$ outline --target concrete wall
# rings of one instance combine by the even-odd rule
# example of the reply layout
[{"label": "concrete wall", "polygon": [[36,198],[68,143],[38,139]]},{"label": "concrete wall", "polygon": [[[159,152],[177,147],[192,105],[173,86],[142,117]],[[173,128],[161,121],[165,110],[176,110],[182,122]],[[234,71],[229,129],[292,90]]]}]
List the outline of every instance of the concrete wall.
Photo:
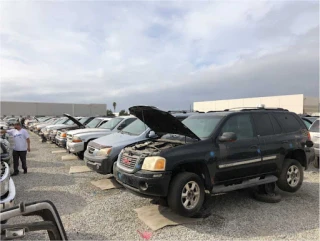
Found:
[{"label": "concrete wall", "polygon": [[67,113],[76,116],[91,116],[106,115],[106,104],[83,104],[61,103],[46,103],[24,102],[15,102],[1,101],[0,106],[0,116],[7,115],[61,115]]},{"label": "concrete wall", "polygon": [[[196,102],[193,103],[193,109],[197,111],[204,111],[206,112],[211,110],[213,111],[217,110],[221,110],[240,107],[256,107],[262,104],[264,104],[266,108],[284,108],[294,112],[300,114],[304,113],[304,98],[303,94],[299,94],[295,95],[275,96],[264,97],[250,98],[237,99],[212,101]],[[316,100],[310,100],[313,104],[316,103]]]}]

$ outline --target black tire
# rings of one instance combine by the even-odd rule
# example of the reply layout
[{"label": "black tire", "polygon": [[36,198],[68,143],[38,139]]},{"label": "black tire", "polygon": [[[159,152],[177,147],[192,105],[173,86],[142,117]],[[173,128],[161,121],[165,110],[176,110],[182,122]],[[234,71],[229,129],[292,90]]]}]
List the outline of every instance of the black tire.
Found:
[{"label": "black tire", "polygon": [[316,157],[314,161],[313,162],[314,167],[318,169],[319,169],[319,157]]},{"label": "black tire", "polygon": [[[281,172],[278,178],[277,185],[279,188],[280,189],[287,192],[295,192],[300,189],[301,186],[303,181],[304,174],[302,165],[296,160],[294,159],[285,159],[283,164]],[[296,182],[288,181],[287,180],[287,176],[290,168],[294,169],[295,171],[298,170],[299,176],[297,181],[296,179]]]},{"label": "black tire", "polygon": [[[187,172],[183,172],[176,175],[171,182],[169,192],[167,198],[168,204],[171,209],[175,212],[183,216],[190,217],[197,215],[201,208],[204,202],[205,194],[204,186],[203,182],[199,176],[193,173]],[[182,200],[182,191],[186,191],[185,187],[190,181],[197,184],[196,188],[198,189],[199,193],[198,200],[195,202],[193,207],[187,208],[183,205]],[[190,199],[193,195],[191,194],[194,192],[190,192]],[[190,201],[186,204],[191,204]]]}]

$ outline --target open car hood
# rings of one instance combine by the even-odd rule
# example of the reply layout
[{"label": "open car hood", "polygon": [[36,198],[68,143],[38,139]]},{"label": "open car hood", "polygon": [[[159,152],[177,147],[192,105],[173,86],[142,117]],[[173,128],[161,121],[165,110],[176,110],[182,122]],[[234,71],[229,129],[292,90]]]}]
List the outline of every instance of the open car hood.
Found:
[{"label": "open car hood", "polygon": [[147,106],[134,106],[129,108],[130,113],[138,118],[142,121],[152,130],[158,135],[161,136],[168,133],[181,135],[200,140],[200,138],[195,134],[179,120],[167,112],[160,110],[155,107]]},{"label": "open car hood", "polygon": [[70,115],[65,113],[64,115],[63,113],[63,115],[72,120],[75,124],[79,126],[79,128],[84,128],[86,127],[77,120],[77,119]]}]

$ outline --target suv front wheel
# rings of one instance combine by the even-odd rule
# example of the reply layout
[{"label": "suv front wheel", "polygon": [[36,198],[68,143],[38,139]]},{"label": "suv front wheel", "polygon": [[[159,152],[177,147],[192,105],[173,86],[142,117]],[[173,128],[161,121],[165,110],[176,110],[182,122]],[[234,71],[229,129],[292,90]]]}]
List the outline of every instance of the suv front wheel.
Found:
[{"label": "suv front wheel", "polygon": [[279,178],[277,182],[277,185],[281,190],[289,192],[295,192],[301,187],[303,180],[304,175],[303,171],[303,167],[301,165],[297,160],[293,159],[285,159],[283,165]]},{"label": "suv front wheel", "polygon": [[169,207],[174,211],[179,214],[183,216],[191,217],[197,214],[200,210],[204,201],[205,195],[204,186],[202,181],[200,177],[193,173],[188,172],[184,172],[176,175],[171,183],[170,188],[167,199]]}]

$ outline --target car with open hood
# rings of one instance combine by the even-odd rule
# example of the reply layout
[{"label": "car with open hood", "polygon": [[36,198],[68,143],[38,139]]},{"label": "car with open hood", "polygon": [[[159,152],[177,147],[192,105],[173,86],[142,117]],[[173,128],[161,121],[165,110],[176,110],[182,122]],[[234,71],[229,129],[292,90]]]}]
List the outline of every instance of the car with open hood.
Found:
[{"label": "car with open hood", "polygon": [[[92,141],[90,141],[85,152],[85,156],[84,160],[87,166],[91,169],[101,174],[108,174],[113,173],[113,165],[117,158],[121,150],[128,145],[132,144],[152,138],[156,138],[157,136],[147,125],[140,120],[136,119],[130,124],[126,127],[119,131],[96,139]],[[172,115],[181,121],[194,113],[177,113]]]},{"label": "car with open hood", "polygon": [[251,187],[275,183],[282,191],[295,192],[301,187],[303,180],[303,172],[314,159],[313,143],[310,138],[310,134],[302,120],[296,114],[284,109],[246,108],[201,114],[192,115],[181,122],[168,113],[153,107],[145,106],[136,106],[129,108],[129,112],[141,120],[155,132],[160,137],[129,145],[121,151],[113,168],[113,173],[117,181],[133,193],[151,198],[165,198],[172,210],[183,216],[193,216],[198,213],[204,201],[205,191],[215,194]]},{"label": "car with open hood", "polygon": [[76,118],[70,117],[77,125],[77,127],[67,128],[63,128],[57,131],[56,135],[55,136],[55,143],[59,146],[64,148],[66,147],[67,139],[67,133],[68,131],[77,130],[87,129],[91,127],[95,118],[95,117],[90,116],[92,117],[82,117],[78,120],[74,119]]},{"label": "car with open hood", "polygon": [[68,132],[68,136],[67,149],[72,153],[76,154],[81,158],[83,158],[83,155],[86,149],[89,142],[100,137],[108,135],[123,129],[137,119],[133,116],[120,116],[118,117],[112,118],[112,119],[96,128],[89,130],[86,129],[77,131],[76,134],[72,134],[72,132]]},{"label": "car with open hood", "polygon": [[[85,128],[85,125],[91,121],[94,117],[88,117],[90,118],[84,117],[74,117],[68,114],[65,114],[63,115],[69,119],[65,124],[66,125],[56,126],[54,128],[50,128],[53,130],[49,133],[48,139],[53,143],[57,142],[56,141],[56,137],[59,131],[64,131],[64,132],[68,130],[80,129]],[[65,146],[65,141],[64,144]],[[60,137],[60,134],[59,135]]]}]

